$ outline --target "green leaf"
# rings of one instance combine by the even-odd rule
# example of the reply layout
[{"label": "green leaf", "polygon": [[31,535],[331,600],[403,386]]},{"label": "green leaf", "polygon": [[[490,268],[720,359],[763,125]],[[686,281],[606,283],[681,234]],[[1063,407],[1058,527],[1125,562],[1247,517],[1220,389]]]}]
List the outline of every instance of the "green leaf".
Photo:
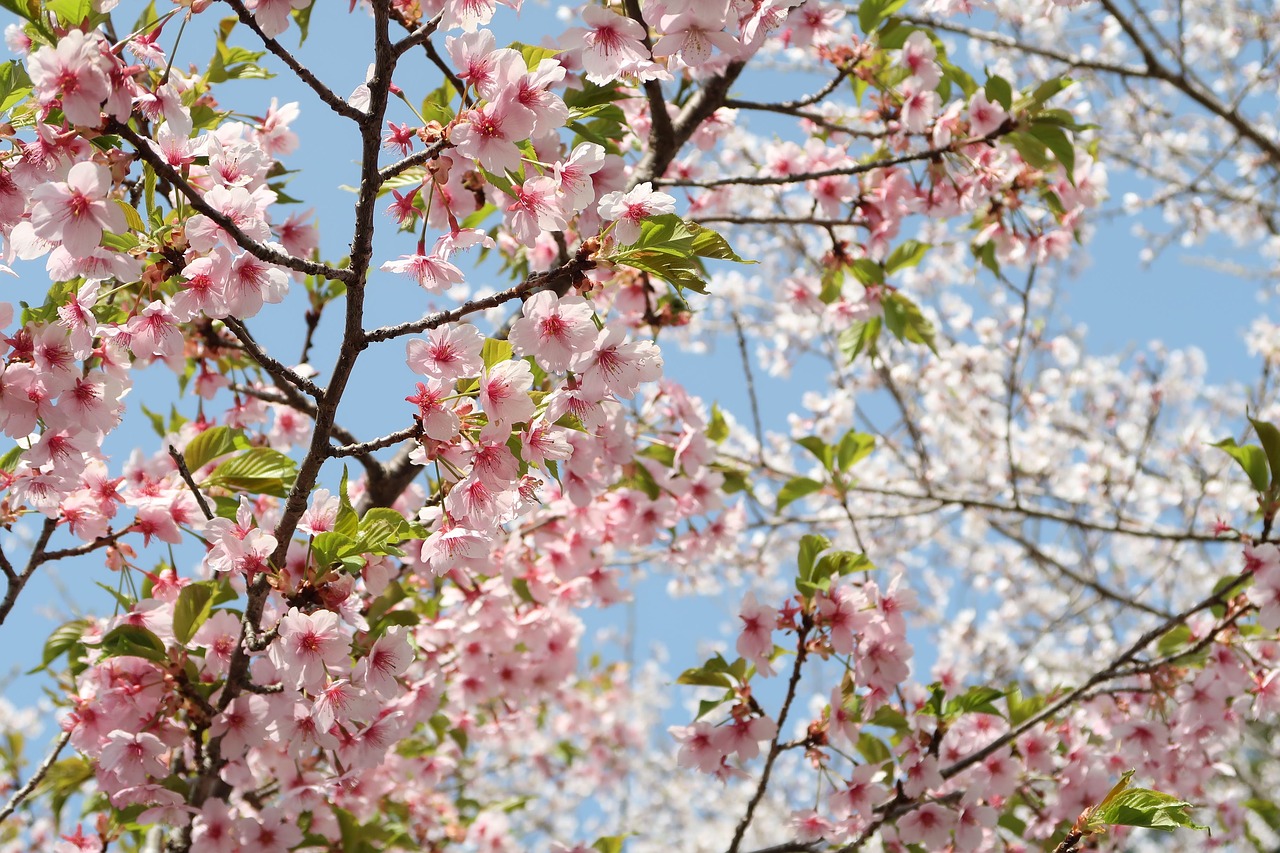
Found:
[{"label": "green leaf", "polygon": [[137,210],[129,202],[118,198],[113,200],[124,214],[126,222],[129,228],[136,232],[146,233],[146,226]]},{"label": "green leaf", "polygon": [[53,631],[45,642],[42,655],[41,664],[26,674],[32,674],[45,670],[56,659],[81,641],[85,630],[89,627],[90,623],[88,619],[79,619],[66,622]]},{"label": "green leaf", "polygon": [[870,35],[878,29],[887,17],[905,5],[906,0],[862,0],[858,7],[858,18],[860,27],[864,33]]},{"label": "green leaf", "polygon": [[1043,171],[1048,170],[1055,161],[1051,157],[1048,147],[1043,140],[1026,131],[1015,131],[1006,135],[1004,139],[1008,144],[1012,145],[1021,157],[1029,166]]},{"label": "green leaf", "polygon": [[296,476],[296,462],[285,454],[270,448],[254,447],[221,463],[215,469],[205,485],[222,487],[237,491],[270,494],[281,497],[286,496],[288,487]]},{"label": "green leaf", "polygon": [[742,259],[730,246],[726,239],[717,232],[694,223],[685,223],[686,227],[693,233],[693,240],[692,247],[694,254],[700,257],[734,262],[744,264],[754,264],[758,261]]},{"label": "green leaf", "polygon": [[529,71],[535,70],[543,59],[553,58],[563,52],[559,50],[517,42],[513,42],[509,47],[521,53]]},{"label": "green leaf", "polygon": [[1011,84],[1001,76],[993,76],[988,78],[984,87],[984,92],[988,101],[993,103],[997,103],[1006,111],[1011,110],[1013,99],[1013,92]]},{"label": "green leaf", "polygon": [[733,682],[725,673],[708,671],[705,667],[687,669],[676,679],[676,683],[686,685],[732,688]]},{"label": "green leaf", "polygon": [[1270,483],[1273,488],[1280,479],[1280,430],[1270,423],[1249,417],[1250,422],[1262,445],[1271,472]]},{"label": "green leaf", "polygon": [[591,846],[599,853],[622,853],[626,836],[605,836],[597,839]]},{"label": "green leaf", "polygon": [[830,469],[834,458],[835,448],[825,443],[817,436],[807,436],[795,440],[795,443],[809,451],[825,468]]},{"label": "green leaf", "polygon": [[814,568],[818,555],[831,546],[830,540],[823,536],[815,534],[807,534],[801,538],[798,552],[797,563],[800,579],[809,580],[813,575]]},{"label": "green leaf", "polygon": [[194,473],[218,457],[249,446],[241,431],[224,426],[214,426],[196,435],[184,448],[183,455],[189,470]]},{"label": "green leaf", "polygon": [[1034,111],[1062,91],[1074,84],[1072,79],[1065,77],[1056,77],[1045,81],[1039,84],[1026,103],[1018,105],[1030,111]]},{"label": "green leaf", "polygon": [[304,8],[300,9],[292,9],[291,14],[299,29],[299,47],[305,42],[309,35],[309,28],[312,12],[317,4],[314,0]]},{"label": "green leaf", "polygon": [[[699,293],[706,293],[705,274],[700,261],[693,227],[674,214],[664,214],[650,217],[641,223],[641,233],[634,242],[609,258],[612,262],[629,266],[657,276],[680,290],[692,290]],[[703,246],[705,251],[717,251],[714,241]]]},{"label": "green leaf", "polygon": [[885,269],[883,265],[869,258],[857,258],[845,265],[854,275],[859,282],[866,286],[883,284],[886,277]]},{"label": "green leaf", "polygon": [[841,440],[837,448],[836,459],[837,468],[841,471],[846,471],[856,463],[869,455],[875,447],[875,438],[871,435],[850,431]]},{"label": "green leaf", "polygon": [[795,477],[786,483],[779,491],[777,498],[777,511],[781,510],[796,500],[820,491],[823,487],[822,483],[806,477]]},{"label": "green leaf", "polygon": [[1015,727],[1020,725],[1041,711],[1046,703],[1045,697],[1041,695],[1023,696],[1020,688],[1014,687],[1006,693],[1006,706],[1008,710],[1008,718],[1010,725]]},{"label": "green leaf", "polygon": [[873,317],[865,321],[857,321],[840,333],[838,340],[838,345],[842,353],[852,362],[864,351],[870,353],[874,352],[883,324],[881,317]]},{"label": "green leaf", "polygon": [[891,759],[892,753],[887,745],[870,733],[861,732],[856,747],[859,754],[870,764],[881,764]]},{"label": "green leaf", "polygon": [[235,79],[269,79],[275,75],[258,65],[257,61],[266,54],[262,51],[251,51],[245,48],[227,45],[224,40],[217,44],[213,58],[209,61],[204,80],[210,83],[220,83]]},{"label": "green leaf", "polygon": [[932,324],[923,314],[918,306],[899,292],[893,292],[883,298],[881,303],[884,313],[885,326],[900,340],[926,345],[936,353],[934,344],[935,330]]},{"label": "green leaf", "polygon": [[716,444],[723,442],[730,434],[728,426],[723,414],[718,405],[713,404],[710,421],[706,429],[706,438]]},{"label": "green leaf", "polygon": [[339,509],[335,524],[334,531],[344,536],[352,537],[358,534],[359,518],[349,498],[348,489],[348,471],[344,464],[343,472],[339,487]]},{"label": "green leaf", "polygon": [[21,447],[15,446],[0,457],[0,470],[11,472],[15,470],[23,452]]},{"label": "green leaf", "polygon": [[822,556],[814,572],[814,578],[822,578],[834,576],[844,576],[852,573],[873,571],[877,568],[865,554],[849,551],[832,551]]},{"label": "green leaf", "polygon": [[1090,825],[1118,825],[1148,828],[1171,832],[1179,828],[1186,828],[1204,831],[1208,830],[1208,826],[1195,823],[1190,817],[1189,812],[1193,805],[1168,794],[1148,789],[1132,788],[1120,793],[1104,806],[1100,806],[1091,816]]},{"label": "green leaf", "polygon": [[47,0],[45,8],[56,15],[60,23],[74,27],[79,25],[93,15],[92,0]]},{"label": "green leaf", "polygon": [[168,662],[164,644],[154,633],[140,626],[125,624],[116,627],[106,634],[95,647],[100,649],[104,658],[128,656],[142,658],[160,663]]},{"label": "green leaf", "polygon": [[982,713],[997,716],[1003,716],[993,702],[1005,696],[1005,691],[990,686],[976,685],[967,690],[961,695],[948,700],[945,707],[944,716],[949,718],[968,713]]},{"label": "green leaf", "polygon": [[1055,125],[1049,124],[1035,123],[1028,131],[1032,136],[1044,144],[1047,149],[1052,152],[1057,162],[1061,164],[1069,181],[1074,185],[1075,150],[1073,142],[1063,129]]},{"label": "green leaf", "polygon": [[513,352],[513,347],[508,341],[491,338],[487,338],[483,344],[482,353],[483,364],[486,369],[491,369],[495,366],[511,359]]},{"label": "green leaf", "polygon": [[898,246],[894,250],[885,261],[884,268],[887,273],[891,274],[901,269],[918,265],[932,245],[915,240],[908,240]]},{"label": "green leaf", "polygon": [[7,112],[30,94],[32,90],[32,83],[24,67],[18,61],[11,61],[0,64],[0,113]]},{"label": "green leaf", "polygon": [[399,557],[403,552],[394,545],[407,539],[425,539],[428,533],[420,526],[406,520],[404,516],[389,507],[375,507],[364,514],[364,518],[360,519],[360,529],[355,542],[358,554],[391,554]]},{"label": "green leaf", "polygon": [[1161,658],[1172,656],[1194,638],[1191,630],[1186,624],[1180,624],[1166,632],[1157,642],[1157,650]]},{"label": "green leaf", "polygon": [[1228,438],[1211,445],[1224,451],[1236,461],[1248,476],[1255,490],[1261,493],[1267,491],[1269,482],[1266,456],[1262,448],[1252,445],[1238,446],[1232,438]]},{"label": "green leaf", "polygon": [[218,591],[218,581],[202,581],[192,583],[182,588],[174,607],[173,626],[174,636],[178,643],[186,646],[199,628],[210,616],[215,596]]},{"label": "green leaf", "polygon": [[81,793],[85,784],[94,778],[94,764],[82,755],[56,761],[44,776],[37,789],[40,796],[48,794],[50,798],[50,807],[56,822],[65,803],[73,797]]}]

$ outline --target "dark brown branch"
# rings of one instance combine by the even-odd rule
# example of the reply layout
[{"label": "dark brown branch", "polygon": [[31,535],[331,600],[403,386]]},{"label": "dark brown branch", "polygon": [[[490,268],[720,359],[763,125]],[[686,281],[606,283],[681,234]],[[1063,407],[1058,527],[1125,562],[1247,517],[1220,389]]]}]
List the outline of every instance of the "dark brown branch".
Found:
[{"label": "dark brown branch", "polygon": [[676,156],[700,125],[725,103],[730,88],[745,68],[745,63],[741,61],[730,62],[724,72],[708,81],[690,97],[672,125],[673,145],[650,146],[632,174],[631,186],[647,181],[658,182]]},{"label": "dark brown branch", "polygon": [[[646,80],[643,85],[650,112],[651,130],[646,144],[654,158],[654,162],[668,164],[676,155],[684,142],[678,139],[670,117],[660,80]],[[626,15],[640,25],[644,32],[642,41],[647,53],[651,53],[652,47],[648,25],[643,17],[638,0],[624,0],[624,11]],[[655,175],[665,171],[665,164],[661,171],[655,171]]]},{"label": "dark brown branch", "polygon": [[1048,555],[1033,542],[1017,532],[1007,529],[997,522],[991,522],[991,526],[996,532],[1022,547],[1034,562],[1044,567],[1052,568],[1068,579],[1095,592],[1100,597],[1125,607],[1136,609],[1161,618],[1168,618],[1172,616],[1169,612],[1146,604],[1136,599],[1118,592],[1096,580],[1086,577]]},{"label": "dark brown branch", "polygon": [[1112,0],[1100,0],[1102,7],[1114,18],[1142,56],[1146,67],[1147,76],[1170,84],[1211,113],[1225,121],[1241,136],[1250,140],[1269,158],[1273,166],[1280,166],[1280,145],[1241,115],[1236,108],[1223,103],[1210,92],[1195,84],[1184,74],[1173,70],[1161,63],[1131,20],[1120,11]]},{"label": "dark brown branch", "polygon": [[724,106],[728,107],[758,110],[788,112],[814,105],[832,93],[847,76],[849,72],[841,68],[834,77],[817,92],[793,101],[774,103],[765,103],[734,99],[726,99]]},{"label": "dark brown branch", "polygon": [[334,457],[340,457],[361,456],[383,448],[394,446],[421,434],[421,425],[415,425],[380,438],[360,443],[344,445],[335,445],[330,447],[330,455]]},{"label": "dark brown branch", "polygon": [[6,592],[3,601],[0,601],[0,624],[1,626],[15,604],[18,596],[41,563],[46,561],[45,548],[57,525],[56,519],[46,519],[43,524],[41,530],[26,566],[20,573],[16,573],[11,565],[7,565],[5,572],[7,579]]},{"label": "dark brown branch", "polygon": [[174,445],[170,444],[168,448],[169,454],[177,466],[179,474],[194,496],[206,520],[212,520],[215,516],[205,497],[196,484],[184,456]]},{"label": "dark brown branch", "polygon": [[78,556],[82,556],[112,545],[122,537],[129,532],[130,528],[125,528],[121,530],[109,533],[105,536],[96,538],[90,542],[80,545],[58,550],[41,552],[34,564],[38,565]]},{"label": "dark brown branch", "polygon": [[310,275],[315,275],[327,279],[346,281],[351,278],[351,269],[339,270],[320,263],[297,257],[269,247],[251,238],[228,217],[208,204],[198,190],[194,187],[163,158],[156,154],[149,142],[127,125],[112,119],[107,122],[107,131],[119,135],[130,142],[139,156],[161,177],[177,189],[198,212],[208,217],[231,236],[240,247],[262,261]]},{"label": "dark brown branch", "polygon": [[440,154],[451,145],[447,138],[443,138],[422,151],[416,152],[393,164],[382,169],[379,173],[379,185],[409,169],[426,163],[437,158]]},{"label": "dark brown branch", "polygon": [[797,693],[803,665],[807,657],[807,638],[813,624],[809,616],[805,615],[797,632],[796,656],[788,683],[786,693],[776,721],[776,732],[771,740],[768,754],[757,787],[747,805],[746,811],[737,825],[727,853],[738,853],[742,840],[751,823],[755,811],[766,792],[772,769],[779,754],[783,751],[781,739],[788,713]]},{"label": "dark brown branch", "polygon": [[672,179],[655,179],[655,184],[666,186],[691,187],[705,189],[731,185],[754,186],[785,186],[828,177],[858,175],[878,169],[920,161],[933,160],[948,154],[952,154],[969,145],[989,142],[1008,131],[1003,128],[985,136],[965,139],[941,147],[926,149],[908,154],[840,167],[781,176],[747,175],[706,180]]},{"label": "dark brown branch", "polygon": [[[392,50],[393,56],[397,59],[409,50],[419,45],[427,45],[428,53],[434,53],[434,49],[430,44],[429,39],[437,30],[442,19],[442,13],[436,16],[416,29],[411,30],[408,35],[393,45]],[[410,29],[410,25],[408,21],[399,10],[393,7],[391,11],[391,17],[404,28]],[[445,71],[455,82],[459,82],[445,66]]]},{"label": "dark brown branch", "polygon": [[[375,41],[374,71],[369,80],[370,104],[368,114],[359,121],[361,140],[361,180],[355,214],[350,264],[341,279],[348,285],[343,337],[327,389],[317,400],[314,428],[309,446],[285,502],[281,516],[273,532],[278,544],[269,564],[281,567],[322,466],[328,457],[337,409],[360,353],[367,347],[363,330],[365,292],[369,262],[372,255],[375,211],[381,180],[377,171],[381,144],[381,131],[396,61],[389,35],[388,2],[373,2]],[[230,662],[226,683],[218,702],[219,711],[225,709],[249,681],[250,649],[269,643],[270,632],[261,633],[261,623],[271,588],[269,572],[261,572],[250,585],[241,626],[241,636]],[[193,782],[191,803],[198,808],[224,784],[218,776],[224,764],[220,738],[211,741],[199,777]],[[169,850],[184,853],[191,847],[190,823],[171,838]]]},{"label": "dark brown branch", "polygon": [[270,356],[258,344],[243,322],[235,318],[227,317],[222,320],[225,326],[240,340],[245,350],[277,383],[291,386],[318,400],[322,398],[325,392],[309,380]]},{"label": "dark brown branch", "polygon": [[586,251],[580,249],[577,255],[567,264],[548,271],[531,275],[519,284],[486,297],[467,302],[451,310],[436,313],[420,319],[392,326],[381,327],[367,332],[364,337],[365,343],[374,343],[421,332],[449,323],[455,322],[468,315],[493,308],[523,296],[539,288],[552,286],[559,282],[566,282],[570,285],[580,280],[582,275],[595,266],[595,262]]}]

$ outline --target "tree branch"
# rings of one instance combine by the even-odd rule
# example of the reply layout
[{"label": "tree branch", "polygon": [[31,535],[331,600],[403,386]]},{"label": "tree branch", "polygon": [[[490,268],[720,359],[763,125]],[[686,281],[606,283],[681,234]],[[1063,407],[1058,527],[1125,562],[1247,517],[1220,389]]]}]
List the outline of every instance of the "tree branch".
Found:
[{"label": "tree branch", "polygon": [[179,474],[196,499],[206,520],[211,520],[216,516],[209,506],[206,498],[199,489],[189,469],[184,455],[171,443],[168,447],[169,454],[177,466]]},{"label": "tree branch", "polygon": [[772,769],[778,755],[783,751],[780,740],[790,708],[796,696],[802,669],[808,650],[806,641],[813,624],[809,615],[803,615],[800,627],[797,632],[796,655],[786,692],[776,723],[776,732],[771,740],[768,754],[756,789],[748,803],[745,813],[737,825],[727,853],[738,853],[742,840],[752,820],[755,811],[766,792]]},{"label": "tree branch", "polygon": [[107,122],[106,131],[119,135],[129,141],[139,156],[160,176],[177,189],[198,212],[208,217],[231,236],[240,247],[264,262],[327,279],[347,281],[351,278],[351,269],[340,270],[316,262],[293,256],[265,245],[251,238],[228,217],[207,203],[201,193],[164,159],[156,154],[149,142],[126,124],[111,119]]},{"label": "tree branch", "polygon": [[59,755],[70,739],[71,730],[65,730],[60,736],[51,750],[42,761],[26,784],[21,787],[10,799],[0,811],[0,823],[7,819],[30,796],[52,767]]}]

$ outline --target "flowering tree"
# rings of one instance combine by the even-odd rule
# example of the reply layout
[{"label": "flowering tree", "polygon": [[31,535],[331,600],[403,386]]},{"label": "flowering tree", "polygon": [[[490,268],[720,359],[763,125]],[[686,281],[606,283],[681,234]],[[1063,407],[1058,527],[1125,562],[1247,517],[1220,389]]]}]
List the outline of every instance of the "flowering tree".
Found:
[{"label": "flowering tree", "polygon": [[[321,12],[345,20],[369,73],[349,95],[332,89],[307,34],[317,7],[305,0],[189,0],[130,9],[109,0],[4,0],[17,59],[0,69],[0,224],[21,305],[0,304],[0,429],[13,445],[0,459],[0,522],[29,539],[0,553],[4,622],[42,566],[74,559],[109,583],[115,606],[62,624],[43,645],[62,734],[43,757],[26,754],[21,714],[8,713],[3,850],[549,850],[562,851],[1076,850],[1160,844],[1274,847],[1280,608],[1280,549],[1270,540],[1280,497],[1280,433],[1270,367],[1280,348],[1266,322],[1251,333],[1266,362],[1257,390],[1210,386],[1194,351],[1091,357],[1052,306],[1057,276],[1105,206],[1106,164],[1157,184],[1148,199],[1194,238],[1214,228],[1274,250],[1273,173],[1280,164],[1266,99],[1280,27],[1248,4],[1166,8],[1000,4],[966,19],[967,3],[633,0],[576,7],[570,28],[504,44],[494,34],[511,11],[490,0],[379,0]],[[583,632],[593,611],[614,615],[649,576],[676,594],[731,595],[733,631],[702,663],[668,675],[628,653],[589,655]],[[327,113],[355,200],[348,236],[321,235],[312,214],[293,213],[289,167],[300,109]],[[742,409],[691,395],[675,375],[710,340],[741,353]],[[147,439],[125,397],[137,377],[169,369],[183,392]],[[277,72],[297,79],[309,101],[283,104],[242,85]],[[808,384],[794,413],[772,406],[760,370]],[[214,58],[182,71],[201,28]],[[301,326],[301,358],[281,357],[290,324]],[[370,413],[351,403],[363,382],[382,403]]]}]

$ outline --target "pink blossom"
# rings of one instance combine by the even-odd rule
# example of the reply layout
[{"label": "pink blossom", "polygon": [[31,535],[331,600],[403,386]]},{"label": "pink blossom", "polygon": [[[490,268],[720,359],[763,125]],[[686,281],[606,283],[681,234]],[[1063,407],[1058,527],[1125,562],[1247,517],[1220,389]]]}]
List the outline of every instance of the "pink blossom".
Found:
[{"label": "pink blossom", "polygon": [[290,13],[294,10],[302,10],[311,5],[312,0],[246,0],[246,6],[254,11],[254,18],[265,35],[272,37],[280,35],[288,29]]},{"label": "pink blossom", "polygon": [[885,786],[873,781],[881,772],[880,767],[872,764],[863,764],[854,768],[845,786],[832,793],[828,800],[828,806],[835,817],[841,819],[856,817],[870,820],[874,809],[888,795],[888,790]]},{"label": "pink blossom", "polygon": [[385,271],[409,275],[428,292],[441,292],[449,287],[463,282],[464,276],[461,270],[440,256],[434,255],[417,254],[405,255],[396,260],[384,262],[380,268]]},{"label": "pink blossom", "polygon": [[927,803],[899,818],[897,822],[898,837],[905,843],[921,845],[926,850],[942,850],[950,840],[951,831],[956,823],[956,815],[945,807],[936,803]]},{"label": "pink blossom", "polygon": [[[576,146],[567,160],[554,164],[554,173],[559,183],[560,192],[564,195],[564,205],[566,212],[577,213],[589,207],[595,196],[595,191],[591,177],[599,171],[604,164],[606,153],[603,147],[595,143],[583,142]],[[588,7],[603,12],[599,7]]]},{"label": "pink blossom", "polygon": [[310,504],[298,523],[298,530],[313,536],[325,532],[334,530],[339,511],[340,501],[338,495],[333,495],[326,489],[319,489],[312,496]]},{"label": "pink blossom", "polygon": [[173,356],[181,352],[183,345],[183,337],[177,325],[177,319],[163,302],[153,301],[139,314],[130,319],[125,328],[130,334],[130,347],[135,354],[141,356],[151,355],[165,358]]},{"label": "pink blossom", "polygon": [[597,337],[597,329],[593,321],[594,312],[583,298],[575,296],[559,297],[551,291],[541,291],[526,300],[522,308],[522,316],[511,327],[509,339],[515,352],[522,356],[532,356],[547,371],[565,371],[579,354],[590,351]]},{"label": "pink blossom", "polygon": [[658,21],[658,29],[665,34],[653,44],[653,56],[677,56],[688,66],[697,66],[706,63],[710,58],[713,47],[732,58],[738,54],[739,43],[724,30],[729,11],[728,0],[712,0],[691,4],[683,11],[661,16]]},{"label": "pink blossom", "polygon": [[399,627],[393,627],[378,639],[357,665],[354,676],[355,680],[383,698],[398,696],[401,691],[396,679],[404,674],[414,659],[413,651],[409,644],[407,633]]},{"label": "pink blossom", "polygon": [[970,100],[969,107],[970,135],[976,137],[986,136],[999,128],[1007,120],[1007,114],[998,104],[994,104],[987,100],[985,93],[979,89]]},{"label": "pink blossom", "polygon": [[108,735],[100,755],[100,765],[114,776],[122,786],[140,785],[150,779],[161,779],[167,775],[167,770],[163,757],[168,749],[161,740],[152,733],[115,730]]},{"label": "pink blossom", "polygon": [[593,350],[578,357],[572,367],[581,374],[583,391],[588,395],[600,400],[609,393],[624,398],[631,398],[642,383],[656,381],[662,374],[663,361],[659,348],[651,341],[626,341],[626,331],[619,325],[611,324],[599,331]]},{"label": "pink blossom", "polygon": [[562,40],[566,48],[581,48],[581,62],[590,82],[604,84],[621,76],[625,69],[647,61],[649,56],[642,42],[646,32],[639,23],[601,6],[590,5],[583,9],[581,17],[587,28],[575,28],[568,31]]},{"label": "pink blossom", "polygon": [[776,674],[770,659],[774,648],[772,633],[778,617],[775,608],[758,603],[753,592],[748,592],[743,600],[739,616],[743,623],[743,628],[737,639],[736,648],[739,654],[753,663],[760,674],[766,677]]},{"label": "pink blossom", "polygon": [[629,245],[635,242],[641,234],[640,223],[653,215],[673,213],[675,209],[675,199],[670,195],[654,191],[650,182],[642,182],[628,192],[611,192],[601,198],[598,205],[598,212],[602,219],[616,223],[613,230],[614,237],[620,244]]},{"label": "pink blossom", "polygon": [[112,185],[111,175],[107,168],[96,163],[86,161],[72,165],[65,182],[45,183],[36,188],[32,195],[31,223],[37,235],[51,242],[59,242],[75,257],[86,257],[98,247],[104,230],[116,233],[124,233],[126,226],[123,212],[109,196]]},{"label": "pink blossom", "polygon": [[567,217],[562,209],[558,196],[558,187],[554,179],[548,176],[539,176],[513,186],[514,202],[507,208],[505,220],[512,235],[525,246],[533,246],[543,232],[563,231],[567,226]]},{"label": "pink blossom", "polygon": [[501,175],[507,171],[518,172],[523,155],[516,143],[529,137],[535,121],[534,114],[516,101],[514,93],[509,93],[465,114],[467,120],[455,129],[451,136],[455,149],[461,156],[476,160],[487,170]]},{"label": "pink blossom", "polygon": [[427,340],[411,339],[406,345],[406,362],[411,370],[418,374],[448,381],[478,375],[484,366],[481,357],[485,338],[473,325],[449,324],[429,330]]},{"label": "pink blossom", "polygon": [[532,371],[525,361],[507,361],[498,364],[486,371],[482,377],[479,396],[480,404],[493,423],[510,424],[527,421],[534,413],[536,407],[529,395],[533,381]]},{"label": "pink blossom", "polygon": [[109,47],[99,32],[71,29],[57,41],[56,46],[43,46],[34,52],[29,59],[29,72],[40,103],[47,106],[58,100],[68,120],[73,123],[92,127],[100,124],[102,104],[111,92]]},{"label": "pink blossom", "polygon": [[280,622],[277,638],[268,649],[269,658],[290,685],[311,691],[319,689],[329,668],[342,670],[349,666],[350,640],[339,630],[338,615],[326,609],[307,615],[294,606]]}]

